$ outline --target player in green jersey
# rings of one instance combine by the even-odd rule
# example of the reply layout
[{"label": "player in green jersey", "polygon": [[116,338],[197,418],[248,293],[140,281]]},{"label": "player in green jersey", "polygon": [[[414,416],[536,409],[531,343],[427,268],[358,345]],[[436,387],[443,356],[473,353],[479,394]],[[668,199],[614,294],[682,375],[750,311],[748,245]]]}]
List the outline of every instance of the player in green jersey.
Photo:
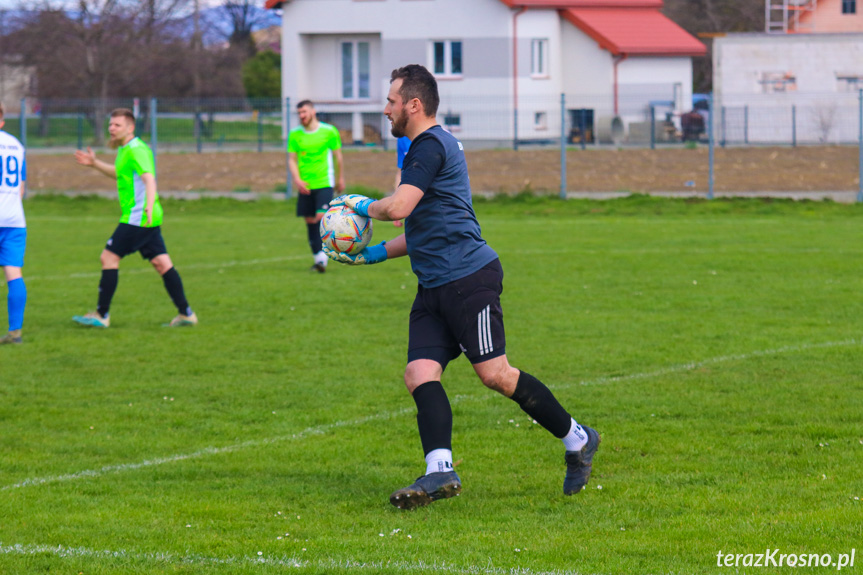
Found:
[{"label": "player in green jersey", "polygon": [[294,186],[298,190],[297,216],[304,218],[307,226],[308,239],[314,258],[314,264],[311,269],[324,274],[328,260],[322,249],[319,226],[333,196],[333,190],[340,192],[344,191],[345,185],[340,133],[333,125],[318,121],[313,103],[307,99],[297,104],[297,112],[301,125],[291,130],[288,142],[289,166]]},{"label": "player in green jersey", "polygon": [[112,112],[109,124],[110,146],[118,151],[114,165],[96,159],[94,152],[88,147],[86,152],[81,150],[75,151],[75,159],[81,165],[93,168],[105,175],[116,179],[122,215],[119,224],[101,254],[102,273],[100,281],[97,310],[81,316],[74,316],[73,320],[81,325],[106,328],[110,325],[109,308],[118,282],[119,262],[128,254],[139,252],[144,259],[148,259],[162,278],[167,290],[179,314],[166,325],[170,327],[193,326],[199,321],[188,303],[180,276],[174,267],[161,234],[163,211],[157,194],[154,161],[151,149],[135,135],[135,117],[130,109],[117,109]]}]

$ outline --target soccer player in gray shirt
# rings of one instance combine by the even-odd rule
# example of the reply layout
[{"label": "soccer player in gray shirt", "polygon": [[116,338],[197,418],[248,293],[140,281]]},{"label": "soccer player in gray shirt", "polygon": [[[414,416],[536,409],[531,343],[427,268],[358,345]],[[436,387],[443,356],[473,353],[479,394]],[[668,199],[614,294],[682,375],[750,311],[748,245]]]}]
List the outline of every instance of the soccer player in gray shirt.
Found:
[{"label": "soccer player in gray shirt", "polygon": [[421,65],[409,65],[393,71],[385,112],[391,123],[394,137],[408,136],[412,142],[403,163],[401,183],[393,195],[377,201],[356,194],[334,199],[331,205],[347,204],[359,213],[385,222],[405,218],[405,233],[388,242],[369,247],[353,256],[325,249],[330,258],[348,264],[372,264],[408,254],[419,287],[410,315],[408,353],[404,381],[416,404],[419,433],[427,465],[425,475],[389,496],[395,507],[410,509],[460,494],[462,484],[452,465],[452,411],[440,378],[449,361],[464,353],[484,385],[515,401],[530,416],[564,443],[566,470],[563,488],[566,495],[576,494],[587,484],[592,468],[592,461],[601,439],[598,431],[578,424],[540,380],[508,364],[501,302],[503,272],[497,253],[483,240],[472,204],[467,168],[462,144],[437,124],[438,91],[435,77]]}]

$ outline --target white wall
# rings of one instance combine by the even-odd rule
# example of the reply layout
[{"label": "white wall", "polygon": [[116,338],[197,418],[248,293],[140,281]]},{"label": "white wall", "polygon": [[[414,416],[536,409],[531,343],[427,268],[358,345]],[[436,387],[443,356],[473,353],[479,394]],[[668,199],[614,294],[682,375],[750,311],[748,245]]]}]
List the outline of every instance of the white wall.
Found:
[{"label": "white wall", "polygon": [[[838,76],[863,76],[863,34],[733,34],[714,40],[714,95],[717,113],[713,115],[718,138],[724,135],[731,141],[746,141],[755,143],[790,142],[796,137],[798,142],[846,142],[856,140],[856,123],[846,120],[856,115],[858,93],[838,80]],[[785,74],[795,79],[785,92],[769,92],[764,85],[764,73]]]}]

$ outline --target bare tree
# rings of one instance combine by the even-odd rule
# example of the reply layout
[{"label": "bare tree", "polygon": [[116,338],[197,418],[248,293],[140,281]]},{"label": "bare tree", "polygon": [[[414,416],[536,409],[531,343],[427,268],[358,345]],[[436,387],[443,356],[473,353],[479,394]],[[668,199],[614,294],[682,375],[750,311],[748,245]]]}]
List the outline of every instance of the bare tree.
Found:
[{"label": "bare tree", "polygon": [[248,56],[252,56],[256,52],[252,36],[253,29],[266,20],[270,15],[258,5],[262,3],[248,0],[225,0],[220,9],[228,16],[231,26],[229,39],[230,46],[247,51]]}]

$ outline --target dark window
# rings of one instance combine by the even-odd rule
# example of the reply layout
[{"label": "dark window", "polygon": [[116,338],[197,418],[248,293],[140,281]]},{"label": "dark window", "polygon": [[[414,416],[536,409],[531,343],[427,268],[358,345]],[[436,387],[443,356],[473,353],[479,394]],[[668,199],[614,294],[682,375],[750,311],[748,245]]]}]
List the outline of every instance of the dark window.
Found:
[{"label": "dark window", "polygon": [[856,0],[842,0],[842,14],[856,14]]}]

